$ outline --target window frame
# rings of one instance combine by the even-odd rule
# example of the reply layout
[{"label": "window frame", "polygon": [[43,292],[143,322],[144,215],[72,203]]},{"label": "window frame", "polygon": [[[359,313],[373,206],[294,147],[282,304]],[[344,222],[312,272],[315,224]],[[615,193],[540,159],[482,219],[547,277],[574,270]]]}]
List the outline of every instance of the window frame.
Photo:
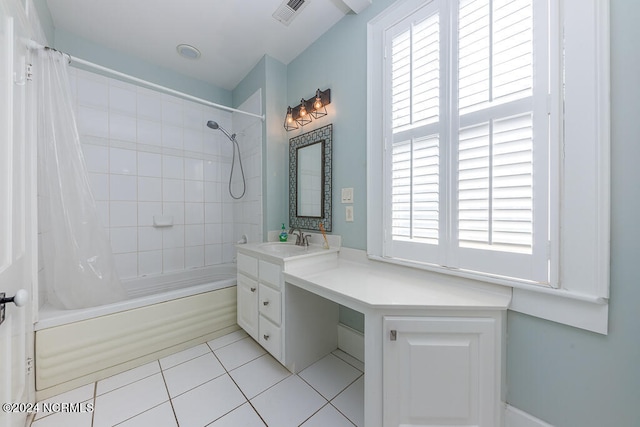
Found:
[{"label": "window frame", "polygon": [[551,264],[551,287],[489,275],[480,275],[468,271],[415,263],[384,257],[384,214],[390,195],[379,190],[384,188],[385,151],[383,119],[388,112],[382,92],[385,29],[426,5],[421,0],[402,0],[395,2],[368,23],[367,90],[367,253],[371,259],[507,286],[513,289],[511,309],[523,313],[604,334],[608,331],[610,200],[609,0],[551,0],[549,33],[552,40],[564,40],[564,46],[560,42],[550,43],[551,58],[561,63],[565,78],[551,81],[551,92],[563,94],[557,102],[549,102],[549,110],[554,117],[563,117],[551,125],[550,134],[556,136],[550,149],[558,155],[550,156],[549,179],[558,185],[550,185],[550,204],[556,204],[558,216],[551,215],[549,253]]}]

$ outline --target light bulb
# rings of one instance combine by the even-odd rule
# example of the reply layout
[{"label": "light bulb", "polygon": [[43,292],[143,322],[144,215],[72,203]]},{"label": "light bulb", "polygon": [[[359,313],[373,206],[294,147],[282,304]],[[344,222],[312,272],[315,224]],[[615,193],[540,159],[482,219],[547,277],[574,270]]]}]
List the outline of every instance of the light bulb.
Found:
[{"label": "light bulb", "polygon": [[319,88],[316,92],[316,94],[315,101],[313,106],[316,110],[321,108],[323,106],[321,98]]},{"label": "light bulb", "polygon": [[301,99],[301,104],[299,112],[299,116],[302,117],[306,116],[307,113],[305,105],[305,100],[303,99]]}]

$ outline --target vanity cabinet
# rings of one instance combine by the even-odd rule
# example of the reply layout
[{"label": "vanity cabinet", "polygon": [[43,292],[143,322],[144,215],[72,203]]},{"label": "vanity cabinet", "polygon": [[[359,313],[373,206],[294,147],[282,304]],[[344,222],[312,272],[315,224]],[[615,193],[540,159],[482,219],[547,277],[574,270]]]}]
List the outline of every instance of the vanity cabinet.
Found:
[{"label": "vanity cabinet", "polygon": [[500,423],[499,407],[500,400],[502,320],[500,313],[469,317],[463,313],[458,316],[411,317],[407,316],[385,316],[383,320],[383,395],[383,426],[461,426],[494,427]]},{"label": "vanity cabinet", "polygon": [[242,253],[238,253],[237,260],[238,277],[237,282],[237,322],[252,338],[258,342],[278,360],[284,364],[282,357],[282,283],[282,270],[284,266]]}]

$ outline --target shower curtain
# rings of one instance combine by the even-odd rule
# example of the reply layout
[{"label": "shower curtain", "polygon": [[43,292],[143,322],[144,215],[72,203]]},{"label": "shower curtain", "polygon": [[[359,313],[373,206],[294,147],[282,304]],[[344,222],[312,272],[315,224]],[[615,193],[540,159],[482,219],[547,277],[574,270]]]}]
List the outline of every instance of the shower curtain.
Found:
[{"label": "shower curtain", "polygon": [[41,235],[41,261],[44,267],[41,277],[48,302],[58,308],[71,309],[83,308],[115,302],[125,298],[125,292],[117,275],[109,240],[99,220],[95,203],[91,192],[72,105],[68,75],[68,58],[61,53],[48,48],[37,50],[34,74],[37,86],[38,125],[37,130],[38,158],[38,218]]}]

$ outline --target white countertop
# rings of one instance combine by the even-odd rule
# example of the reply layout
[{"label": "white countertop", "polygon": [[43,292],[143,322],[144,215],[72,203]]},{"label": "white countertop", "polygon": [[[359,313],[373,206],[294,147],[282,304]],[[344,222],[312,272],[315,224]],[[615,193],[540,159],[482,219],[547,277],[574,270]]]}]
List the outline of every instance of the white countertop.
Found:
[{"label": "white countertop", "polygon": [[424,309],[465,309],[484,310],[507,309],[511,300],[511,290],[504,287],[446,275],[364,259],[353,260],[354,257],[344,256],[342,252],[337,262],[324,264],[312,268],[286,270],[284,273],[285,281],[339,303],[346,303],[353,308]]}]

